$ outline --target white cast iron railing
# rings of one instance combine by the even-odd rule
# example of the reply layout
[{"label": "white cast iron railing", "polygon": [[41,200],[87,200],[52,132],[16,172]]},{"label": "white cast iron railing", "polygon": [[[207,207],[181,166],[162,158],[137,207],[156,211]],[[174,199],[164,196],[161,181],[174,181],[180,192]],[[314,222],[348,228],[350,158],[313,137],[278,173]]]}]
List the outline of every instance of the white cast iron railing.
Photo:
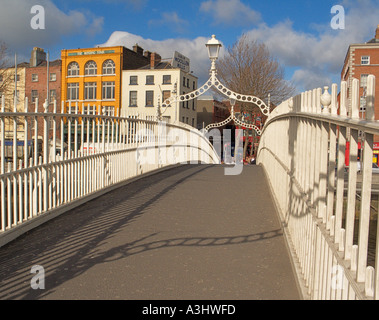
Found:
[{"label": "white cast iron railing", "polygon": [[[198,130],[183,124],[171,124],[135,118],[123,118],[115,116],[98,115],[96,106],[82,105],[80,114],[77,105],[69,108],[69,113],[64,113],[63,104],[61,113],[57,113],[56,102],[50,113],[44,104],[44,112],[38,112],[38,99],[32,105],[32,112],[26,99],[25,112],[5,112],[5,102],[3,97],[0,115],[0,246],[8,242],[39,224],[113,188],[134,177],[170,165],[184,163],[220,163],[219,156],[207,138]],[[37,133],[38,139],[34,139]]]},{"label": "white cast iron railing", "polygon": [[[348,111],[347,83],[342,81],[338,103],[337,85],[333,84],[331,97],[327,92],[327,87],[323,95],[321,89],[306,92],[283,103],[272,113],[266,122],[258,152],[258,163],[263,166],[270,182],[290,244],[309,298],[316,299],[379,299],[379,283],[378,246],[377,241],[378,231],[376,226],[378,205],[372,190],[373,137],[379,134],[379,122],[374,120],[375,77],[370,75],[368,79],[365,119],[359,119],[360,106],[359,81],[354,79],[350,93],[351,105],[351,114],[347,116]],[[357,160],[358,150],[361,139],[363,148],[361,160]],[[345,169],[345,155],[347,151],[349,156],[349,167]],[[362,161],[362,173],[357,173],[357,165]]]}]

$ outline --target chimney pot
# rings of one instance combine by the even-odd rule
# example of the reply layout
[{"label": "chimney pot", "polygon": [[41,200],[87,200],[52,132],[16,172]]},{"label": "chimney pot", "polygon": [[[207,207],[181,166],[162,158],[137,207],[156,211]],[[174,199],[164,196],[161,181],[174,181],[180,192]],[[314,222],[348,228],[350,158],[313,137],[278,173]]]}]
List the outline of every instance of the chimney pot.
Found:
[{"label": "chimney pot", "polygon": [[133,51],[141,55],[143,55],[143,48],[142,48],[136,43],[133,47]]},{"label": "chimney pot", "polygon": [[154,52],[149,56],[151,56],[150,63],[152,69],[154,69],[157,65],[157,64],[161,62],[161,56],[158,54]]}]

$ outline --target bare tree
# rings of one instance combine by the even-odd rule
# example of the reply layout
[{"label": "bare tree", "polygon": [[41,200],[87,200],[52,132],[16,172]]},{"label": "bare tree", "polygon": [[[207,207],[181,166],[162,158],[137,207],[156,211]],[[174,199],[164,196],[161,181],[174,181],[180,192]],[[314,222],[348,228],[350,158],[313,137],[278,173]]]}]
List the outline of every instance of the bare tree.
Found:
[{"label": "bare tree", "polygon": [[225,56],[218,61],[217,68],[219,78],[231,89],[239,93],[253,95],[265,101],[270,93],[272,103],[277,104],[292,96],[295,90],[294,86],[284,79],[284,69],[274,57],[272,57],[266,45],[258,42],[254,40],[250,41],[246,35],[243,35],[233,46],[228,48]]},{"label": "bare tree", "polygon": [[[270,94],[270,104],[276,105],[290,97],[294,94],[295,88],[293,85],[284,79],[284,69],[276,59],[272,57],[266,45],[253,40],[249,40],[245,33],[233,46],[228,48],[224,57],[219,59],[217,63],[218,77],[229,88],[234,91],[243,94],[256,96],[267,103],[268,97]],[[259,111],[258,107],[252,103],[243,103],[239,104],[241,112],[245,112],[253,114]],[[247,145],[245,143],[245,155]]]},{"label": "bare tree", "polygon": [[[10,84],[14,82],[14,74],[11,72],[9,72],[10,63],[8,58],[7,55],[7,48],[5,44],[0,42],[0,98],[3,94],[7,99],[12,93],[10,91],[12,90]],[[5,104],[8,105],[8,103]]]}]

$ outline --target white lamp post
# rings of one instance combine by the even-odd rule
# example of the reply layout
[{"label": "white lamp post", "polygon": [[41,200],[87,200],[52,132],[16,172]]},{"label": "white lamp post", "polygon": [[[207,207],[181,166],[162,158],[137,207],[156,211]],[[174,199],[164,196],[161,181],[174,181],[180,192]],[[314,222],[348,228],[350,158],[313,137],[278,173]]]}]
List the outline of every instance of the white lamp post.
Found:
[{"label": "white lamp post", "polygon": [[218,58],[220,49],[222,46],[221,42],[216,39],[215,35],[212,35],[212,37],[206,44],[206,46],[208,50],[208,54],[210,59],[212,63],[211,67],[211,71],[215,71],[216,70],[216,66],[215,63]]},{"label": "white lamp post", "polygon": [[221,42],[216,39],[215,35],[212,35],[212,37],[206,44],[208,52],[209,58],[211,61],[210,77],[203,86],[189,93],[178,96],[174,95],[164,101],[163,105],[166,107],[174,102],[183,102],[195,99],[206,92],[213,86],[222,94],[231,100],[232,107],[231,114],[229,118],[220,123],[208,125],[205,129],[207,131],[211,128],[219,127],[231,121],[233,121],[239,125],[256,131],[259,136],[261,134],[261,130],[253,124],[248,124],[236,118],[234,112],[234,103],[238,101],[246,103],[253,103],[259,108],[263,114],[268,116],[270,112],[269,108],[264,101],[257,97],[253,96],[236,93],[224,86],[216,77],[216,61],[219,56],[220,49],[222,46]]}]

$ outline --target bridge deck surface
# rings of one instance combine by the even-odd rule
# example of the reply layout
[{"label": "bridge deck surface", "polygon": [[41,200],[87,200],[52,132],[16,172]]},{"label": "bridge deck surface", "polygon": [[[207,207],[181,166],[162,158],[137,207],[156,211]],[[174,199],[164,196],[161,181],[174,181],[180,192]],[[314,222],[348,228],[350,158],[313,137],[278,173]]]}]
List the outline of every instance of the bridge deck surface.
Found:
[{"label": "bridge deck surface", "polygon": [[[225,299],[229,300],[272,299],[299,299],[300,295],[282,231],[262,168],[258,166],[245,166],[241,176],[224,176],[224,166],[186,165],[145,177],[93,200],[31,231],[0,249],[0,299],[89,299],[188,300]],[[45,271],[45,289],[35,290],[31,289],[31,268],[35,265],[41,265]]]}]

